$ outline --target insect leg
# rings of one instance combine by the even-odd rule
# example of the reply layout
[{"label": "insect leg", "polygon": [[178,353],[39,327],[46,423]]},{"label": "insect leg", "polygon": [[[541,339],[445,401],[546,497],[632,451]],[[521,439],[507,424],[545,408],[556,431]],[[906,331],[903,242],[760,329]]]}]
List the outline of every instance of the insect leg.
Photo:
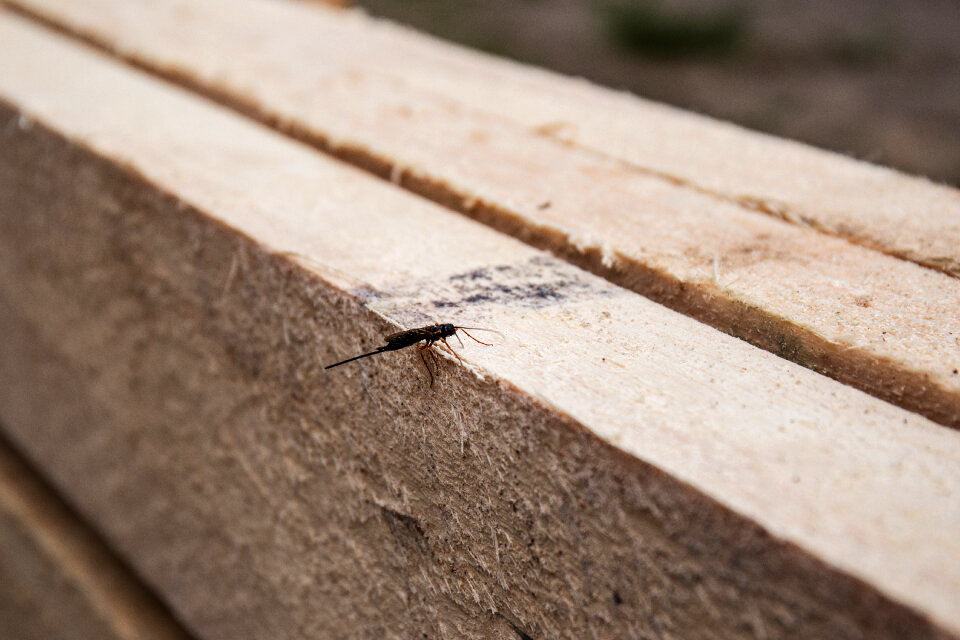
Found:
[{"label": "insect leg", "polygon": [[492,346],[492,344],[488,343],[486,343],[477,339],[466,331],[465,329],[460,328],[459,331],[463,331],[467,336],[474,340],[474,341],[486,346]]},{"label": "insect leg", "polygon": [[429,352],[434,363],[436,372],[436,377],[440,378],[441,368],[441,362],[435,352],[432,348],[428,348],[427,352]]},{"label": "insect leg", "polygon": [[[428,364],[424,355],[424,351],[430,348],[432,343],[428,342],[423,345],[418,347],[418,351],[422,361],[425,367],[428,372],[430,379],[430,387],[433,387],[434,376]],[[432,350],[430,355],[433,355]],[[438,369],[438,375],[439,373],[439,367]]]},{"label": "insect leg", "polygon": [[443,344],[446,350],[453,354],[461,363],[463,363],[462,359],[456,351],[452,349],[445,339],[441,338],[440,340]]}]

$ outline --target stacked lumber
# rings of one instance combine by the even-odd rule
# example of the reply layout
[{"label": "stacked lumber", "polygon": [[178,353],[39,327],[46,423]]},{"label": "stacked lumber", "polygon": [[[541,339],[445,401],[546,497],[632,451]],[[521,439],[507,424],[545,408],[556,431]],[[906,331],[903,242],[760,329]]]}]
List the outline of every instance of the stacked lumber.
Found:
[{"label": "stacked lumber", "polygon": [[[324,637],[960,637],[960,280],[960,198],[955,190],[451,47],[352,12],[278,1],[218,2],[17,0],[0,16],[0,423],[7,437],[197,638]],[[422,361],[416,349],[389,352],[326,371],[325,365],[378,348],[386,334],[437,322],[499,331]]]}]

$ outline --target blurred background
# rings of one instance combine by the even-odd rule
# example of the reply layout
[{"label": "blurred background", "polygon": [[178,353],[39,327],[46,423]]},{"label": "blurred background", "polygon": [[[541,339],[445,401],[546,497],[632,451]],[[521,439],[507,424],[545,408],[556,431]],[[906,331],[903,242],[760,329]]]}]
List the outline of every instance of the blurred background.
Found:
[{"label": "blurred background", "polygon": [[646,98],[731,121],[752,129],[794,139],[946,183],[960,186],[960,0],[353,0],[368,12],[489,53],[575,75]]}]

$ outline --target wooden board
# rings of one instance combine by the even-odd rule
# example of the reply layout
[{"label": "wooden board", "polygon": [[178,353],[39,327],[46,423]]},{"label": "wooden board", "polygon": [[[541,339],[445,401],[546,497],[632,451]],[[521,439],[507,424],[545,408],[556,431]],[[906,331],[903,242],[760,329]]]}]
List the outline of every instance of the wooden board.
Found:
[{"label": "wooden board", "polygon": [[[959,630],[960,435],[736,340],[491,230],[11,16],[0,16],[0,73],[4,144],[0,180],[0,416],[14,439],[36,459],[202,638],[428,635],[447,637],[626,637],[656,634],[683,637],[957,637]],[[495,327],[507,336],[489,349],[466,341],[464,368],[445,355],[436,388],[429,388],[416,353],[399,352],[324,373],[322,365],[378,346],[384,333],[432,320]]]},{"label": "wooden board", "polygon": [[16,0],[15,5],[88,38],[128,59],[212,96],[403,185],[730,334],[946,425],[960,427],[960,195],[953,190],[793,143],[778,140],[446,46],[357,14],[286,2],[201,0],[186,9],[177,2],[95,0],[81,5],[63,0]]},{"label": "wooden board", "polygon": [[69,509],[4,441],[0,440],[0,637],[19,640],[187,640],[188,636],[153,595],[140,582]]},{"label": "wooden board", "polygon": [[[90,0],[81,6],[67,0],[5,0],[6,4],[22,8],[82,34],[141,63],[175,74],[246,104],[284,88],[319,86],[346,71],[370,84],[370,74],[393,79],[397,91],[425,91],[515,123],[546,136],[628,162],[633,168],[804,226],[809,226],[960,276],[960,201],[955,190],[808,146],[748,131],[733,125],[515,63],[494,58],[415,33],[400,26],[368,18],[360,12],[322,11],[293,0],[199,0],[186,9],[173,2]],[[267,25],[284,36],[282,44],[251,34],[251,25]],[[271,115],[292,116],[272,98],[255,107]],[[244,67],[256,64],[268,71],[255,86]],[[323,128],[305,112],[300,126]],[[246,41],[250,47],[237,47],[235,41]]]}]

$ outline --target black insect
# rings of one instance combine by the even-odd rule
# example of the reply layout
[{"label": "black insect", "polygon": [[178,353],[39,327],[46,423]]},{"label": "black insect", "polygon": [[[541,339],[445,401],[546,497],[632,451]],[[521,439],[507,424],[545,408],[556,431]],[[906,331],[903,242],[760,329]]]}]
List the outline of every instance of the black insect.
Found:
[{"label": "black insect", "polygon": [[423,353],[429,353],[439,374],[439,360],[431,348],[438,342],[462,363],[460,356],[447,343],[446,338],[455,337],[459,338],[456,331],[461,331],[473,340],[485,346],[493,346],[488,343],[480,341],[468,333],[467,329],[499,333],[490,329],[472,327],[462,327],[451,324],[438,324],[402,331],[385,336],[386,344],[371,352],[360,355],[326,366],[327,370],[357,360],[385,352],[402,349],[423,342],[418,348],[419,354],[430,377],[430,386],[433,386],[434,376]]}]

